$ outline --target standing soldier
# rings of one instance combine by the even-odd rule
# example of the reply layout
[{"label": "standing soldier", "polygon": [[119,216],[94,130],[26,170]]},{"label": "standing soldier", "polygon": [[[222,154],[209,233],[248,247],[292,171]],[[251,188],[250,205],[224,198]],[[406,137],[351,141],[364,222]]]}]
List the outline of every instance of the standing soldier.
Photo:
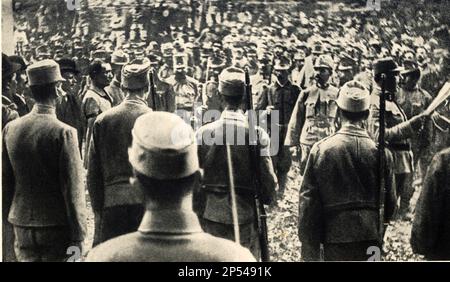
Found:
[{"label": "standing soldier", "polygon": [[316,61],[315,67],[316,73],[316,84],[302,91],[297,101],[291,118],[288,127],[285,145],[290,146],[293,153],[297,152],[300,162],[300,170],[302,174],[312,146],[318,141],[335,133],[337,126],[337,106],[336,101],[338,94],[338,89],[328,83],[333,71],[334,64],[330,56],[321,55]]},{"label": "standing soldier", "polygon": [[[170,85],[160,80],[159,76],[157,75],[159,68],[159,63],[160,61],[158,56],[154,53],[150,53],[148,56],[150,64],[150,69],[149,71],[153,73],[152,77],[154,86],[154,88],[149,90],[151,91],[155,90],[157,93],[150,93],[147,98],[147,105],[154,110],[158,111],[175,112],[175,104],[174,99],[176,98],[172,96],[170,90]],[[152,101],[154,97],[155,101]]]},{"label": "standing soldier", "polygon": [[111,67],[109,64],[105,63],[98,59],[93,61],[89,67],[89,77],[91,80],[91,84],[83,97],[82,106],[82,111],[87,122],[86,142],[84,158],[84,166],[87,167],[88,154],[90,141],[92,133],[92,127],[97,116],[103,112],[111,108],[112,103],[112,99],[104,89],[110,82],[112,74],[111,73]]},{"label": "standing soldier", "polygon": [[86,230],[85,211],[86,207],[84,190],[81,173],[82,167],[77,141],[77,133],[75,129],[57,120],[55,113],[55,106],[57,94],[56,83],[63,80],[58,64],[52,60],[43,60],[32,65],[27,69],[27,73],[32,93],[36,102],[32,112],[8,124],[3,131],[3,183],[3,212],[9,214],[8,220],[14,226],[15,240],[15,253],[19,261],[61,261],[65,258],[67,248],[71,246],[81,247],[85,237]]},{"label": "standing soldier", "polygon": [[132,131],[133,140],[129,153],[129,160],[133,168],[134,175],[132,182],[135,189],[139,189],[143,192],[146,211],[137,232],[131,233],[108,241],[96,247],[88,254],[87,261],[142,261],[146,262],[183,261],[193,262],[222,261],[251,261],[255,260],[248,250],[230,241],[215,237],[203,232],[197,216],[193,211],[192,204],[193,193],[201,179],[196,146],[193,139],[193,130],[180,118],[174,114],[165,112],[152,112],[140,116],[136,121]]},{"label": "standing soldier", "polygon": [[81,102],[79,95],[81,89],[77,77],[79,74],[74,60],[65,58],[58,61],[60,68],[62,77],[66,80],[61,83],[61,94],[56,101],[56,115],[59,120],[77,129],[79,149],[82,150],[82,142],[84,131],[85,121],[82,119]]},{"label": "standing soldier", "polygon": [[136,230],[143,215],[143,199],[139,190],[130,186],[129,179],[132,175],[132,169],[127,158],[127,149],[131,146],[132,138],[131,131],[136,119],[141,115],[150,111],[146,102],[149,83],[148,78],[149,62],[147,58],[145,61],[136,60],[124,66],[122,72],[122,88],[126,97],[122,103],[98,116],[94,123],[89,155],[89,160],[87,176],[87,188],[91,197],[91,201],[95,216],[95,223],[94,246],[107,240]]},{"label": "standing soldier", "polygon": [[187,56],[184,54],[178,54],[173,57],[174,64],[173,68],[175,73],[163,81],[170,85],[170,95],[175,98],[173,99],[174,105],[171,105],[185,121],[189,122],[193,112],[198,93],[197,89],[199,82],[186,74],[187,66]]},{"label": "standing soldier", "polygon": [[301,71],[303,68],[305,64],[305,59],[306,57],[304,52],[301,48],[294,54],[294,58],[295,66],[291,73],[291,79],[293,84],[301,88],[305,86],[301,86],[302,82]]},{"label": "standing soldier", "polygon": [[311,151],[300,190],[298,231],[301,244],[301,251],[302,259],[308,261],[316,261],[320,259],[320,244],[323,244],[323,259],[327,261],[368,260],[367,249],[372,246],[381,247],[383,230],[379,230],[381,220],[385,223],[389,221],[395,209],[396,199],[394,183],[392,155],[386,150],[386,196],[384,218],[380,219],[379,209],[384,206],[380,202],[380,192],[378,166],[378,151],[376,143],[371,139],[365,127],[369,112],[370,99],[369,92],[359,82],[350,81],[341,88],[336,102],[340,110],[342,126],[338,132],[315,143]]},{"label": "standing soldier", "polygon": [[[397,100],[399,105],[404,111],[408,119],[410,119],[414,116],[419,114],[425,110],[427,106],[431,103],[432,99],[431,95],[420,87],[418,83],[421,76],[421,72],[415,59],[415,55],[411,52],[404,55],[403,62],[405,69],[401,72],[402,80],[402,84],[398,94]],[[416,132],[411,139],[411,141],[414,163],[413,167],[419,177],[419,185],[422,176],[425,172],[428,165],[431,160],[432,155],[430,151],[433,134],[432,130],[433,128],[432,121],[429,120],[420,131]]]},{"label": "standing soldier", "polygon": [[274,69],[274,80],[260,100],[260,103],[256,109],[267,110],[268,114],[274,111],[278,111],[279,121],[274,128],[270,128],[272,136],[276,131],[279,137],[278,152],[273,158],[274,168],[278,179],[281,195],[284,191],[288,174],[291,164],[291,158],[289,148],[284,145],[288,124],[294,109],[295,104],[298,98],[300,91],[299,87],[292,84],[288,77],[289,77],[290,60],[283,56],[275,60]]},{"label": "standing soldier", "polygon": [[397,76],[400,70],[392,58],[388,57],[377,60],[374,64],[374,79],[376,86],[371,95],[371,101],[369,121],[369,131],[373,139],[377,140],[379,132],[379,120],[380,116],[379,103],[382,84],[384,83],[386,94],[386,106],[385,119],[386,129],[385,134],[386,146],[392,151],[394,162],[394,169],[396,185],[396,192],[400,199],[399,217],[405,215],[409,208],[409,202],[414,191],[410,186],[411,182],[409,180],[413,172],[413,158],[411,148],[410,140],[423,126],[428,117],[422,114],[416,115],[409,120],[401,107],[398,105],[398,101],[395,95],[397,91]]},{"label": "standing soldier", "polygon": [[[199,154],[200,166],[204,171],[204,178],[199,197],[193,200],[197,205],[197,213],[201,219],[203,230],[215,236],[234,240],[230,190],[228,175],[226,147],[230,148],[230,153],[233,165],[234,185],[236,189],[236,198],[241,244],[249,249],[255,257],[259,258],[258,232],[256,226],[256,219],[254,198],[255,189],[259,189],[262,195],[261,200],[264,204],[270,204],[277,185],[276,177],[274,173],[272,164],[269,156],[261,156],[261,187],[252,187],[252,176],[254,172],[250,170],[249,147],[245,145],[249,137],[248,121],[241,108],[244,92],[244,72],[240,69],[231,67],[224,70],[219,77],[219,92],[222,98],[224,110],[219,120],[201,127],[195,135],[199,145]],[[270,147],[269,137],[262,129],[257,128],[261,149],[266,150]],[[233,136],[238,136],[237,144]],[[246,138],[239,141],[239,136]]]},{"label": "standing soldier", "polygon": [[13,76],[16,72],[20,71],[21,66],[18,64],[12,62],[6,54],[2,54],[2,130],[7,123],[19,117],[19,114],[17,110],[17,105],[13,101],[12,96],[15,94],[12,88],[12,82]]},{"label": "standing soldier", "polygon": [[423,187],[416,206],[415,213],[411,235],[411,245],[414,252],[420,254],[424,255],[426,260],[450,260],[450,243],[448,239],[450,235],[450,146],[436,155],[431,163],[426,174]]},{"label": "standing soldier", "polygon": [[109,95],[112,99],[112,106],[115,106],[121,103],[125,97],[121,89],[121,75],[123,66],[128,63],[128,58],[126,54],[121,50],[117,50],[112,53],[111,64],[112,70],[114,77],[109,85],[104,89]]}]

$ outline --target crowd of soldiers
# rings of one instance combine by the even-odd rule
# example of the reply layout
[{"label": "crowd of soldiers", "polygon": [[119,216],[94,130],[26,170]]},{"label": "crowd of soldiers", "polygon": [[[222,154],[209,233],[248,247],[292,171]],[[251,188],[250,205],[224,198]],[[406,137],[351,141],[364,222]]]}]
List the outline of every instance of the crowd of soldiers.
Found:
[{"label": "crowd of soldiers", "polygon": [[[94,215],[94,247],[86,259],[90,261],[248,261],[265,259],[258,210],[255,206],[255,193],[262,204],[271,205],[283,197],[291,167],[298,162],[303,177],[300,192],[298,229],[303,260],[364,260],[369,246],[382,247],[385,225],[393,218],[403,219],[411,214],[410,202],[416,186],[424,187],[416,210],[412,239],[413,250],[431,259],[450,259],[447,192],[438,183],[448,183],[448,150],[432,156],[450,145],[450,102],[444,103],[432,113],[423,113],[449,77],[447,70],[449,54],[444,41],[411,31],[406,36],[397,37],[398,20],[394,14],[375,23],[356,16],[285,13],[283,18],[272,13],[228,12],[210,16],[209,27],[202,29],[170,26],[165,34],[148,35],[141,22],[146,20],[140,9],[133,9],[128,33],[123,32],[126,21],[118,8],[105,33],[91,33],[86,11],[82,9],[72,34],[38,26],[30,38],[31,29],[20,23],[15,35],[21,38],[17,56],[2,56],[3,202],[4,257],[8,260],[31,261],[65,260],[68,246],[76,246],[86,252],[86,189]],[[246,113],[250,108],[260,111],[256,147],[262,151],[276,144],[276,154],[261,154],[257,161],[258,181],[249,152],[252,146],[241,146],[228,139],[243,131],[247,139],[253,129]],[[385,142],[384,196],[380,197],[377,142],[381,131]],[[380,107],[380,96],[386,96],[385,108]],[[221,111],[219,118],[208,115],[210,111]],[[222,140],[221,144],[209,144],[211,138]],[[279,137],[272,144],[275,131]],[[83,167],[87,172],[84,185]]]}]

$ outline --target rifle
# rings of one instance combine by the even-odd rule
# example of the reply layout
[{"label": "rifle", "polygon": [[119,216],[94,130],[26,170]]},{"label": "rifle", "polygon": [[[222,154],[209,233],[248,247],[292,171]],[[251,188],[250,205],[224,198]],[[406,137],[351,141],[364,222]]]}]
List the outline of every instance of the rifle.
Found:
[{"label": "rifle", "polygon": [[261,254],[261,259],[264,263],[270,260],[269,255],[268,243],[267,226],[266,218],[267,217],[263,203],[261,201],[260,186],[261,188],[261,178],[260,163],[258,134],[256,126],[256,117],[253,110],[252,97],[252,93],[248,68],[245,68],[245,81],[246,105],[249,121],[249,149],[251,172],[253,172],[252,176],[252,180],[255,191],[255,210]]},{"label": "rifle", "polygon": [[385,116],[386,104],[385,81],[386,77],[385,74],[382,74],[381,92],[380,96],[379,105],[379,124],[378,147],[378,166],[379,188],[379,234],[380,246],[383,246],[385,227],[384,214],[386,179],[385,138]]},{"label": "rifle", "polygon": [[149,74],[150,92],[151,97],[153,105],[153,110],[157,111],[156,106],[156,91],[154,81],[154,72],[152,69]]}]

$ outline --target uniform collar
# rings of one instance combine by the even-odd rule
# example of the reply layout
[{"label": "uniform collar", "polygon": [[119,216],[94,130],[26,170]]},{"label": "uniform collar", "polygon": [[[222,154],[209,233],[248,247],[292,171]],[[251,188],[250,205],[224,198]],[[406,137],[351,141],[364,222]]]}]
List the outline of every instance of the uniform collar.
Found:
[{"label": "uniform collar", "polygon": [[352,124],[346,124],[341,127],[341,129],[336,133],[339,134],[349,135],[361,137],[370,138],[370,137],[366,129],[356,126]]},{"label": "uniform collar", "polygon": [[108,96],[105,90],[98,87],[93,84],[92,84],[90,88],[90,90],[98,94],[99,96],[104,97],[108,97]]},{"label": "uniform collar", "polygon": [[146,211],[144,215],[140,225],[138,231],[142,233],[162,233],[179,234],[198,233],[203,232],[198,219],[197,215],[191,210],[156,210],[154,211]]},{"label": "uniform collar", "polygon": [[289,79],[287,79],[287,82],[283,85],[282,86],[278,79],[277,77],[275,80],[275,86],[278,88],[282,88],[287,87],[291,85],[291,83]]},{"label": "uniform collar", "polygon": [[147,104],[146,100],[141,97],[135,96],[127,96],[123,101],[123,103],[132,104],[139,104],[147,106]]},{"label": "uniform collar", "polygon": [[38,103],[36,103],[33,107],[32,111],[30,112],[37,114],[42,114],[55,115],[56,117],[56,113],[55,106],[46,105]]},{"label": "uniform collar", "polygon": [[233,111],[231,110],[224,110],[221,115],[222,120],[223,119],[234,120],[245,120],[245,116],[242,110]]}]

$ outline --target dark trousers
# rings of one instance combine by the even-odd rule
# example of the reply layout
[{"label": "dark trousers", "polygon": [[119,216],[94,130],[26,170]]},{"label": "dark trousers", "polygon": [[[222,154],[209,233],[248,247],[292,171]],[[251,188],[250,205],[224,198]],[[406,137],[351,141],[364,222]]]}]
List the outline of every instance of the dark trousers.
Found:
[{"label": "dark trousers", "polygon": [[68,256],[66,253],[71,244],[69,228],[65,226],[45,227],[28,227],[14,226],[15,241],[14,245],[16,257],[19,262],[58,262],[65,261]]},{"label": "dark trousers", "polygon": [[405,173],[403,174],[395,174],[396,185],[396,189],[397,195],[400,199],[400,204],[399,208],[398,213],[399,216],[403,216],[407,214],[410,205],[410,201],[414,193],[414,188],[412,184],[412,174],[410,173]]},{"label": "dark trousers", "polygon": [[334,243],[332,244],[328,243],[324,244],[323,248],[324,258],[325,261],[366,261],[373,256],[373,253],[371,252],[367,254],[369,247],[376,247],[380,252],[380,260],[381,258],[381,248],[377,241],[365,241],[363,242],[339,243]]},{"label": "dark trousers", "polygon": [[[256,259],[260,259],[260,248],[259,243],[258,232],[254,223],[250,223],[246,224],[239,224],[240,243],[242,246],[249,249]],[[226,239],[233,241],[235,240],[234,231],[234,226],[231,224],[226,224],[214,222],[206,219],[200,219],[201,224],[204,231],[214,236]]]},{"label": "dark trousers", "polygon": [[5,219],[3,220],[2,233],[2,261],[5,262],[12,262],[16,261],[16,258],[14,248],[14,230],[12,225]]},{"label": "dark trousers", "polygon": [[95,229],[93,246],[95,246],[110,239],[129,233],[134,232],[137,230],[142,219],[144,211],[144,206],[140,205],[128,205],[112,207],[105,208],[100,214],[98,213],[95,214]]}]

